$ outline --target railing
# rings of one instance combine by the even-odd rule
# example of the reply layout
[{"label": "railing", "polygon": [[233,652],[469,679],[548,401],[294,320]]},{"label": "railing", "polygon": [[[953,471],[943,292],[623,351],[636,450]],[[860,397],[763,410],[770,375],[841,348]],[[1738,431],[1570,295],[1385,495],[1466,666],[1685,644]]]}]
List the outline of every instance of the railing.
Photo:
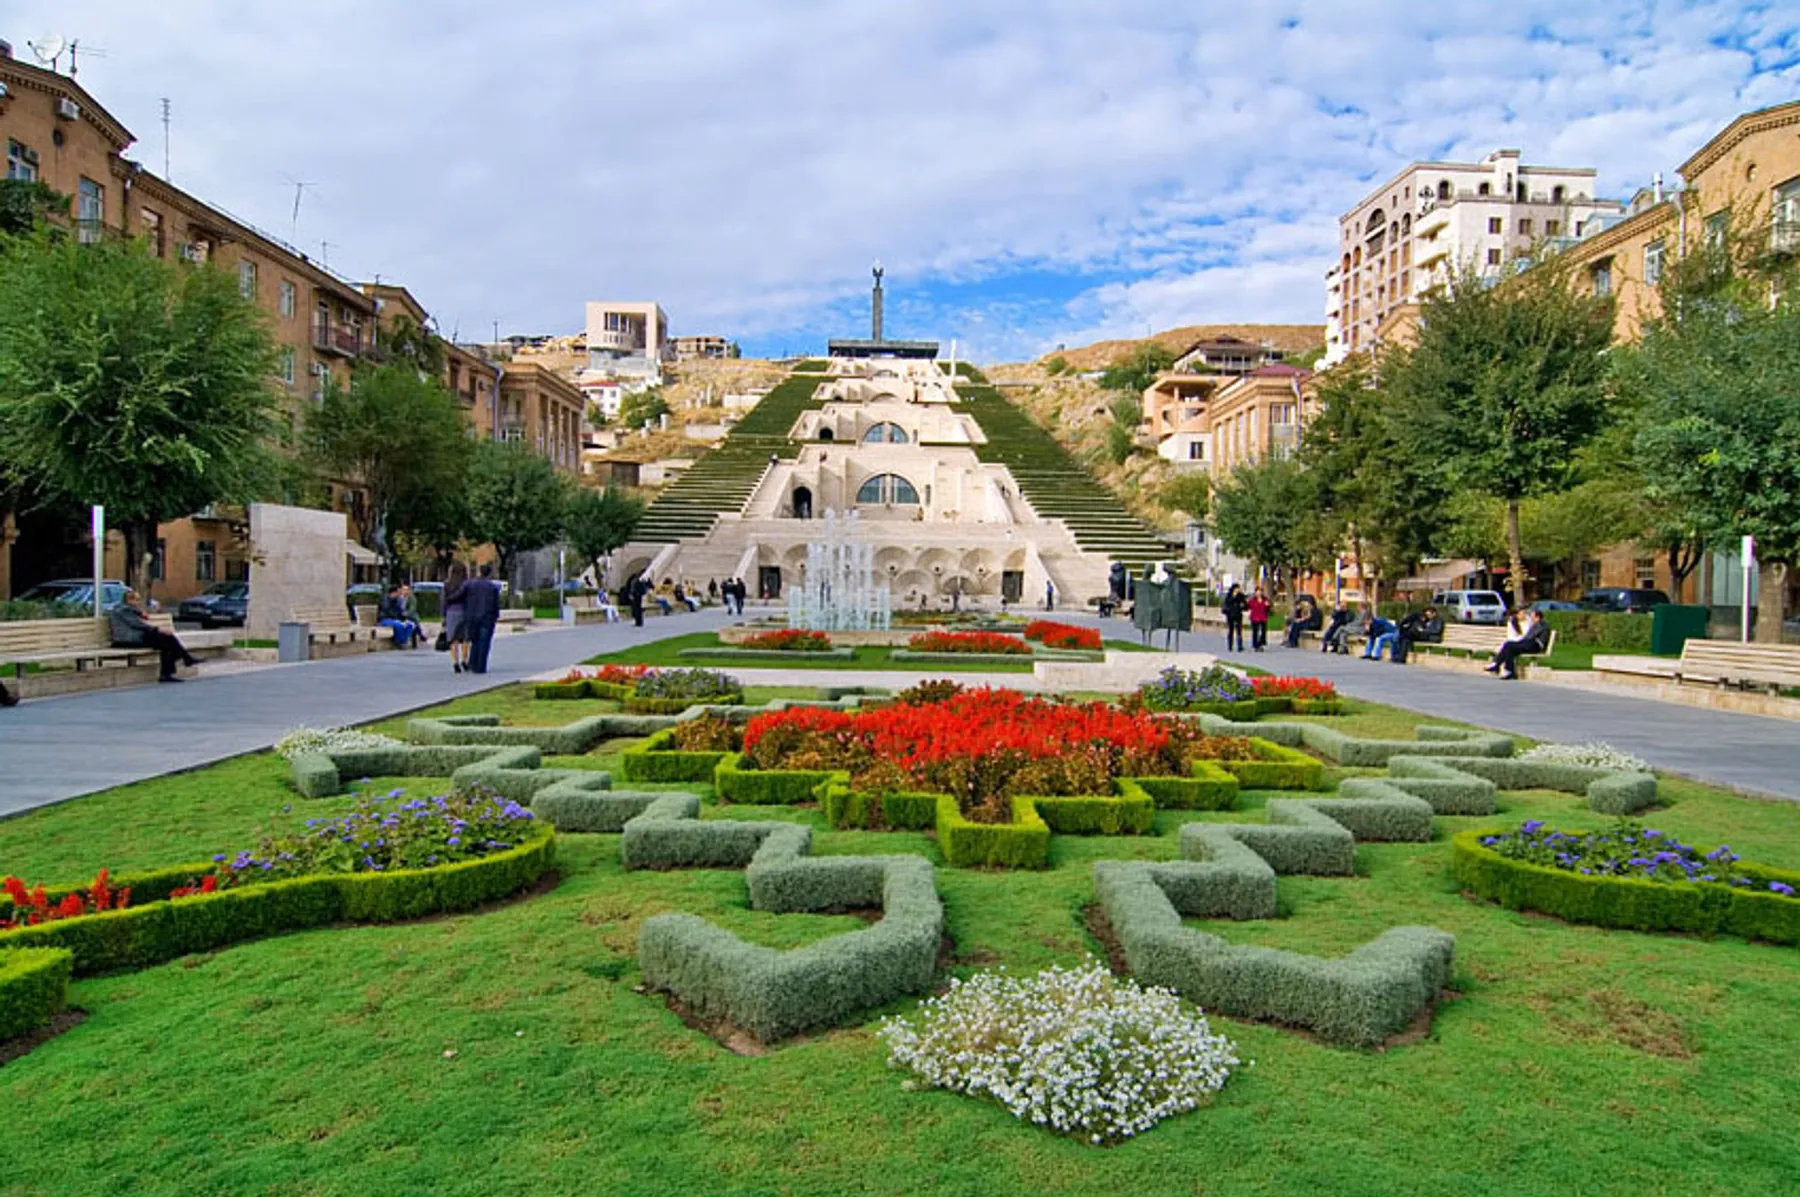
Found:
[{"label": "railing", "polygon": [[341,327],[329,326],[315,322],[313,329],[313,343],[315,348],[349,357],[357,356],[362,349],[361,338],[356,330]]}]

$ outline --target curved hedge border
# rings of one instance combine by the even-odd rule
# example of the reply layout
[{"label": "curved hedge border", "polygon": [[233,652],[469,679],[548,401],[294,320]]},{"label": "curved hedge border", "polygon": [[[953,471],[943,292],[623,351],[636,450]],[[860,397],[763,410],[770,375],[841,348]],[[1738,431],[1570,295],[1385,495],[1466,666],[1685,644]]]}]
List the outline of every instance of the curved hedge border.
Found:
[{"label": "curved hedge border", "polygon": [[802,664],[808,660],[837,661],[855,660],[855,649],[851,647],[832,647],[828,649],[798,650],[754,649],[725,645],[721,646],[685,648],[678,651],[678,656],[683,658],[796,662]]},{"label": "curved hedge border", "polygon": [[[1429,756],[1512,757],[1513,738],[1502,734],[1424,724],[1416,728],[1416,741],[1368,739],[1352,736],[1323,724],[1274,722],[1258,724],[1256,737],[1289,748],[1306,747],[1341,765],[1381,767],[1394,755]],[[1230,720],[1203,713],[1194,716],[1209,735],[1241,735]]]},{"label": "curved hedge border", "polygon": [[[1591,876],[1510,859],[1479,843],[1482,837],[1502,833],[1496,829],[1465,831],[1453,837],[1453,871],[1465,889],[1510,909],[1536,911],[1577,923],[1644,931],[1684,931],[1709,935],[1723,933],[1780,944],[1800,944],[1800,901],[1767,892],[1741,889],[1721,884],[1656,882],[1634,878]],[[1800,889],[1800,873],[1741,862],[1746,872],[1760,881],[1781,881]]]},{"label": "curved hedge border", "polygon": [[754,945],[695,916],[671,913],[646,919],[639,933],[638,959],[647,986],[671,992],[701,1016],[726,1018],[767,1042],[838,1022],[904,995],[926,992],[933,980],[943,929],[943,912],[930,863],[918,856],[811,857],[811,828],[793,824],[698,820],[699,800],[692,794],[665,793],[626,826],[621,849],[626,867],[744,866],[753,909],[784,913],[881,906],[884,917],[873,926],[785,952]]},{"label": "curved hedge border", "polygon": [[540,700],[573,700],[589,698],[619,701],[630,695],[631,687],[620,683],[607,683],[592,679],[582,679],[572,682],[556,682],[536,683],[533,688],[533,697]]},{"label": "curved hedge border", "polygon": [[64,1009],[73,960],[72,952],[59,948],[17,948],[0,952],[0,1042],[31,1032],[47,1024]]},{"label": "curved hedge border", "polygon": [[149,966],[195,952],[211,950],[249,938],[343,922],[387,922],[466,910],[506,897],[536,882],[554,864],[554,832],[548,828],[512,849],[486,857],[427,869],[377,873],[325,874],[244,886],[172,901],[165,897],[171,888],[213,870],[212,863],[113,879],[118,888],[163,895],[142,905],[0,932],[0,948],[63,948],[72,954],[73,973],[83,975]]},{"label": "curved hedge border", "polygon": [[638,746],[623,751],[620,760],[620,775],[627,780],[643,782],[710,781],[718,764],[734,754],[724,751],[687,751],[674,748],[674,729],[656,732]]},{"label": "curved hedge border", "polygon": [[711,777],[716,795],[721,802],[763,805],[797,805],[814,802],[820,785],[842,775],[838,770],[763,770],[747,767],[747,758],[740,754],[726,754],[717,763]]},{"label": "curved hedge border", "polygon": [[1258,758],[1254,760],[1224,760],[1215,762],[1221,770],[1235,777],[1242,787],[1257,789],[1321,789],[1324,783],[1323,763],[1304,752],[1259,737],[1250,737],[1250,744]]}]

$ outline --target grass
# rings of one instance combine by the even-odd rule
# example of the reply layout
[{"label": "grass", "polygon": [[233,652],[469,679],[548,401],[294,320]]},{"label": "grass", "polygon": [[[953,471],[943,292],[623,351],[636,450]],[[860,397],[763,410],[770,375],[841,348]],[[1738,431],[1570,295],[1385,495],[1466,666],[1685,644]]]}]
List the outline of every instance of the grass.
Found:
[{"label": "grass", "polygon": [[[603,1191],[625,1194],[1206,1194],[1665,1194],[1697,1197],[1791,1192],[1800,1129],[1786,1113],[1800,1103],[1799,953],[1787,948],[1576,927],[1463,899],[1449,879],[1448,834],[1475,821],[1441,817],[1434,843],[1360,846],[1355,878],[1282,878],[1277,921],[1203,924],[1233,941],[1335,954],[1395,925],[1426,922],[1457,934],[1456,992],[1423,1041],[1377,1054],[1332,1049],[1278,1028],[1216,1019],[1255,1065],[1235,1077],[1211,1107],[1171,1120],[1129,1145],[1098,1152],[1017,1123],[996,1107],[946,1093],[904,1091],[867,1021],[744,1059],[682,1024],[658,997],[635,993],[637,927],[658,911],[689,911],[769,946],[794,946],[858,926],[850,915],[773,916],[750,910],[741,871],[623,872],[615,836],[563,836],[555,889],[475,915],[386,927],[343,927],[281,937],[73,986],[87,1022],[0,1069],[0,1099],[17,1113],[0,1124],[0,1196],[111,1191],[187,1197],[196,1192],[513,1194]],[[262,754],[85,798],[0,822],[0,871],[53,881],[206,857],[351,801],[299,799],[284,787],[282,762]],[[1255,821],[1270,794],[1251,792],[1238,813],[1161,812],[1153,837],[1054,838],[1051,868],[1038,874],[939,869],[957,973],[1073,962],[1098,948],[1083,926],[1094,859],[1173,856],[1175,828],[1188,819]],[[1698,844],[1728,843],[1748,859],[1800,862],[1800,809],[1667,779],[1653,825]],[[811,808],[755,809],[748,816],[810,823],[818,852],[937,852],[928,835],[830,831]],[[559,723],[600,704],[534,701],[517,686],[459,700],[440,710],[492,710],[515,722]],[[1538,816],[1575,829],[1606,823],[1565,794],[1507,793],[1496,826]],[[1356,701],[1332,724],[1363,735],[1406,735],[1419,716]],[[439,779],[371,780],[430,793]],[[580,762],[604,767],[618,743]],[[708,801],[706,817],[743,815]]]},{"label": "grass", "polygon": [[721,647],[717,634],[702,632],[676,636],[589,658],[584,664],[642,664],[666,667],[711,667],[728,670],[736,669],[879,670],[939,673],[949,672],[1030,673],[1032,666],[1030,658],[1023,658],[1017,663],[965,663],[948,661],[920,662],[891,659],[891,649],[884,646],[857,646],[854,659],[808,659],[807,654],[795,653],[792,661],[680,655],[682,649]]}]

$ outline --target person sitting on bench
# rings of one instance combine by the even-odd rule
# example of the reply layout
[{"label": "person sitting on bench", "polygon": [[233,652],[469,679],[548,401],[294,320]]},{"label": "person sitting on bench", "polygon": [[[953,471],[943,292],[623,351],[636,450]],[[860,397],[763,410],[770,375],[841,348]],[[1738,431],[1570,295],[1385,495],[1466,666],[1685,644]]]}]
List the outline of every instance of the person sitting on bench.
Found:
[{"label": "person sitting on bench", "polygon": [[1352,616],[1346,604],[1340,599],[1335,606],[1329,623],[1322,634],[1321,651],[1340,654],[1348,653],[1348,637]]},{"label": "person sitting on bench", "polygon": [[1533,610],[1528,613],[1524,627],[1515,638],[1509,638],[1496,653],[1492,663],[1484,669],[1508,680],[1517,680],[1516,661],[1519,656],[1541,654],[1548,649],[1549,629],[1540,612]]},{"label": "person sitting on bench", "polygon": [[1287,648],[1298,648],[1303,631],[1320,631],[1323,621],[1322,614],[1310,595],[1301,594],[1297,599],[1286,626],[1284,642]]},{"label": "person sitting on bench", "polygon": [[178,663],[197,667],[198,661],[185,648],[175,635],[151,623],[141,608],[141,596],[133,589],[127,589],[122,603],[108,613],[112,646],[119,648],[152,648],[159,651],[161,660],[159,682],[172,683],[182,681],[175,673]]}]

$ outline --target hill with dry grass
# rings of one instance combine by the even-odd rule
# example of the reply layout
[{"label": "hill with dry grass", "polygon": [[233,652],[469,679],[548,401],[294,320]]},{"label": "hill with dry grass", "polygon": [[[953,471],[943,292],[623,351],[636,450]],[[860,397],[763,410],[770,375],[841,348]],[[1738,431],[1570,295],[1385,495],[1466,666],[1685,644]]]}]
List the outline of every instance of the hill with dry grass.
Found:
[{"label": "hill with dry grass", "polygon": [[1200,341],[1230,336],[1254,344],[1268,343],[1288,356],[1300,355],[1325,346],[1325,329],[1323,325],[1256,324],[1204,324],[1185,326],[1156,333],[1147,338],[1110,340],[1044,355],[1042,362],[1061,355],[1070,368],[1081,371],[1098,370],[1128,358],[1144,344],[1154,344],[1178,356]]}]

